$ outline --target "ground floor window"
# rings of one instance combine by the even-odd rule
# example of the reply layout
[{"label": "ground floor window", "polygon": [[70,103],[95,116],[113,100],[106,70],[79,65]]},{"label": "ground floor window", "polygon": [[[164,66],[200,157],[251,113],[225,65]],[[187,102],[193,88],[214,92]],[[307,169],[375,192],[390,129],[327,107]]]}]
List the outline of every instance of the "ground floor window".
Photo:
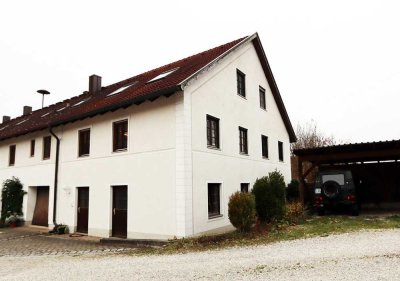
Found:
[{"label": "ground floor window", "polygon": [[210,219],[216,217],[221,216],[220,205],[220,190],[221,184],[219,183],[209,183],[208,186],[208,216]]}]

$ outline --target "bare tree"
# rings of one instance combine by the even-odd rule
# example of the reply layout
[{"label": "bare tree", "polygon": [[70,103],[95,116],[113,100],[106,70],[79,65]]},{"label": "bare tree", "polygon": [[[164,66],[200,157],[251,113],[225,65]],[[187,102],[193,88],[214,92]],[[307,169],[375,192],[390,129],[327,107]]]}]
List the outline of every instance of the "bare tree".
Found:
[{"label": "bare tree", "polygon": [[343,143],[342,141],[338,141],[332,136],[326,136],[319,130],[315,121],[312,120],[303,125],[298,124],[296,130],[297,142],[291,145],[291,150],[307,148],[311,148],[327,146],[339,144]]}]

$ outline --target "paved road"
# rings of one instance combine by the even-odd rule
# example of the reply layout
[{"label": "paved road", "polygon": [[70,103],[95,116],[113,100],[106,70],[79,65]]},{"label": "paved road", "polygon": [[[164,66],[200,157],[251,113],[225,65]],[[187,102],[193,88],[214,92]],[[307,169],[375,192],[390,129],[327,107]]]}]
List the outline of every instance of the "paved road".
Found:
[{"label": "paved road", "polygon": [[0,228],[0,257],[13,257],[49,255],[79,255],[91,253],[116,252],[124,251],[129,249],[119,246],[99,244],[99,239],[95,239],[90,237],[85,237],[71,238],[67,235],[49,235],[47,231],[42,229],[26,227],[19,228]]},{"label": "paved road", "polygon": [[58,280],[297,280],[400,280],[400,230],[387,230],[383,231],[371,231],[283,242],[257,247],[234,248],[216,251],[165,256],[143,256],[139,257],[123,255],[83,255],[76,257],[62,255],[56,258],[48,256],[10,257],[0,257],[0,280],[53,280],[56,275]]}]

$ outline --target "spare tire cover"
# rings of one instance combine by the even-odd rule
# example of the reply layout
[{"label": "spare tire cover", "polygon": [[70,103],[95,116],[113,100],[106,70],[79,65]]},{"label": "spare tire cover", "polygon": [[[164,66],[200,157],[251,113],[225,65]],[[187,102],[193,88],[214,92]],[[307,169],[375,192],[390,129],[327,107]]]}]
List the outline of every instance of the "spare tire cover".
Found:
[{"label": "spare tire cover", "polygon": [[329,198],[334,198],[338,196],[340,192],[340,186],[336,181],[330,180],[328,181],[327,181],[323,184],[322,189],[325,196]]}]

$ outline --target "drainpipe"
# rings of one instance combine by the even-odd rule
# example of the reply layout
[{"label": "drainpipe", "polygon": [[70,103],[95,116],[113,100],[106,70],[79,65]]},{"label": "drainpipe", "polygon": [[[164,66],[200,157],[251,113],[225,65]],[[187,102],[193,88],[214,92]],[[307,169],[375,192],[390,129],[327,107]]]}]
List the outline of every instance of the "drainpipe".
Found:
[{"label": "drainpipe", "polygon": [[56,158],[55,167],[54,186],[53,215],[53,222],[55,228],[57,225],[56,218],[57,202],[57,198],[58,180],[59,160],[60,141],[59,137],[55,134],[52,127],[49,127],[49,131],[52,136],[56,139]]}]

